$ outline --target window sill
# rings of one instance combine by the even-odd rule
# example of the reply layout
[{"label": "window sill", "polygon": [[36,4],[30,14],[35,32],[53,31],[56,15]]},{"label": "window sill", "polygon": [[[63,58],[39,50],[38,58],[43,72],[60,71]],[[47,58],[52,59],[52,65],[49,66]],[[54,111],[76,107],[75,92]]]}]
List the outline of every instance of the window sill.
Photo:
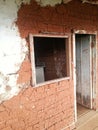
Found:
[{"label": "window sill", "polygon": [[54,83],[60,82],[66,80],[70,80],[70,77],[64,77],[66,78],[57,79],[48,81],[42,82],[44,83],[39,83],[33,86],[35,88],[36,87],[40,87],[46,85],[48,85]]}]

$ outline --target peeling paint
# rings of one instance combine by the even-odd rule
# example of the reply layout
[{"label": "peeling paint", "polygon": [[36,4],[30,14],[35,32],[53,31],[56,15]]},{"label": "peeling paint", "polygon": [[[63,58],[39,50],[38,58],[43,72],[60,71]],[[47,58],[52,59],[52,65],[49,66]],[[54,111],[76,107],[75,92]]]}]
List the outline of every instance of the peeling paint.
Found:
[{"label": "peeling paint", "polygon": [[15,22],[17,18],[17,13],[19,9],[20,8],[22,3],[27,4],[29,4],[30,0],[10,0],[6,1],[2,0],[0,2],[0,37],[0,103],[5,100],[9,99],[15,95],[18,94],[21,89],[21,85],[17,84],[17,80],[19,75],[17,73],[19,70],[23,61],[24,61],[26,54],[28,50],[25,39],[22,39],[20,36],[18,28],[15,23]]},{"label": "peeling paint", "polygon": [[37,4],[40,4],[42,6],[56,6],[54,5],[61,4],[63,2],[65,4],[73,0],[62,0],[64,1],[60,0],[37,0],[35,1],[39,3]]}]

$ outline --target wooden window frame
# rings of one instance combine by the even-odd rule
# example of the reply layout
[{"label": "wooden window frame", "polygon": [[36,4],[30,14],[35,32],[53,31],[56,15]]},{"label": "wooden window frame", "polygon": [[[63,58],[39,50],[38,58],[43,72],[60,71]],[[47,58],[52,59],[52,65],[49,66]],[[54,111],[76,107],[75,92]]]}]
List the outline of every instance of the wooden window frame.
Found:
[{"label": "wooden window frame", "polygon": [[[34,87],[41,86],[47,84],[58,82],[63,80],[67,80],[70,79],[71,75],[71,44],[69,36],[64,36],[66,35],[61,36],[57,35],[35,35],[29,34],[30,48],[30,56],[31,64],[32,74],[31,85]],[[45,81],[42,83],[36,83],[36,73],[35,66],[36,68],[35,64],[35,60],[34,49],[34,37],[38,37],[53,38],[66,38],[67,39],[67,43],[69,43],[65,45],[69,48],[65,51],[68,51],[66,53],[68,54],[67,59],[67,74],[68,76],[67,77],[59,78],[47,81]]]}]

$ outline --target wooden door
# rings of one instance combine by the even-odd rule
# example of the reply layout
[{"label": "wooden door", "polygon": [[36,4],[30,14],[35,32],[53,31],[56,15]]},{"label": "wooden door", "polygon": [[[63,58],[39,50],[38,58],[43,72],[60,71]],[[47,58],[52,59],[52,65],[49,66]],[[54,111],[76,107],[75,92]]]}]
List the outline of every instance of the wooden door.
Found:
[{"label": "wooden door", "polygon": [[91,58],[92,60],[91,51],[91,36],[89,35],[83,35],[79,34],[77,35],[76,36],[76,88],[77,102],[82,105],[87,107],[90,108],[92,107],[92,101],[91,103],[92,95],[92,78],[91,74],[92,70],[92,62]]}]

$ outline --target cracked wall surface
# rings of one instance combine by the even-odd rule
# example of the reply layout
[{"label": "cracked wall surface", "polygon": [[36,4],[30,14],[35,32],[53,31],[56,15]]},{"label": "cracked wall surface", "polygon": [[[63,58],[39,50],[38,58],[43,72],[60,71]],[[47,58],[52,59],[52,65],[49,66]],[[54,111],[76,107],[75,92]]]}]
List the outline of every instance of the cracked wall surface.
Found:
[{"label": "cracked wall surface", "polygon": [[0,0],[0,36],[0,103],[3,101],[8,99],[12,97],[17,94],[18,94],[22,87],[22,85],[18,84],[17,83],[18,75],[19,77],[18,72],[19,70],[23,61],[24,61],[26,54],[28,50],[25,39],[22,39],[20,36],[18,28],[15,23],[15,22],[17,19],[17,13],[19,9],[20,8],[22,3],[27,4],[29,4],[30,0]]}]

